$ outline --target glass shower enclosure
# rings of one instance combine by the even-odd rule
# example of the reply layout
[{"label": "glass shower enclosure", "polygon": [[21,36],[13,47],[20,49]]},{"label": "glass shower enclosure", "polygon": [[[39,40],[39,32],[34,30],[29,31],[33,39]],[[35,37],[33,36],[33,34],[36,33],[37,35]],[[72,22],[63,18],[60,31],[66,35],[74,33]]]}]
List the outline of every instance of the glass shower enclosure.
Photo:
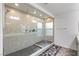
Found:
[{"label": "glass shower enclosure", "polygon": [[[53,28],[54,30],[53,23],[53,19],[49,18],[51,19],[47,18],[43,18],[44,16],[48,16],[47,15],[35,8],[29,4],[18,4],[18,6],[15,5],[17,4],[12,3],[9,3],[5,4],[5,15],[4,26],[5,24],[4,29],[4,36],[3,40],[4,46],[4,55],[9,56],[26,56],[35,55],[39,55],[39,53],[42,53],[44,51],[53,44],[54,40],[53,37],[54,39],[54,32]],[[42,14],[42,16],[41,16],[38,14]]]}]

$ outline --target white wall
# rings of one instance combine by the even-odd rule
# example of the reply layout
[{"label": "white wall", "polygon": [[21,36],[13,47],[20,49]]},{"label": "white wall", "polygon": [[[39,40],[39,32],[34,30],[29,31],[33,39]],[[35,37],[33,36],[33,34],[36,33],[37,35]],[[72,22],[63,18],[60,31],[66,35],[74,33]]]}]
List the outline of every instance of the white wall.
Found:
[{"label": "white wall", "polygon": [[4,5],[0,3],[0,56],[3,55],[3,29],[2,24],[3,14],[3,9],[4,11],[3,6]]},{"label": "white wall", "polygon": [[[76,47],[76,41],[75,37],[78,33],[78,28],[79,14],[79,10],[71,10],[71,11],[61,14],[57,17],[56,16],[55,23],[55,37],[54,41],[55,39],[55,44],[68,48],[70,48],[76,50],[77,50]],[[77,5],[76,7],[78,7]]]}]

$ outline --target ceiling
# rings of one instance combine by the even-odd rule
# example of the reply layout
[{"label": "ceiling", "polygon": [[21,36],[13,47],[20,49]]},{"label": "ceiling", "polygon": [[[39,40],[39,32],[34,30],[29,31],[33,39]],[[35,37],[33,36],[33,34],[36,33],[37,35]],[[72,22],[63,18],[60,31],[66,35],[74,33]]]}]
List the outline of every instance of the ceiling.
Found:
[{"label": "ceiling", "polygon": [[75,11],[79,10],[79,4],[77,3],[35,3],[47,11],[52,14],[56,17],[61,15],[62,14]]},{"label": "ceiling", "polygon": [[[17,9],[17,10],[27,14],[29,14],[33,16],[35,16],[41,18],[48,16],[47,14],[43,12],[38,9],[37,9],[31,5],[27,3],[19,3],[18,2],[19,6],[16,6],[15,3],[7,3],[5,4],[7,8],[8,7],[12,8]],[[35,15],[34,13],[35,11]]]},{"label": "ceiling", "polygon": [[[29,4],[25,3],[21,3],[20,2],[19,7],[15,6],[13,3],[10,3],[6,4],[6,5],[14,8],[24,12],[24,13],[28,13],[34,16],[42,18],[46,16],[50,16],[49,15],[43,12],[38,9],[40,7],[46,11],[49,13],[50,13],[56,17],[60,16],[62,13],[62,15],[66,13],[77,11],[79,11],[79,4],[77,3],[36,3],[36,5],[40,6],[37,8],[36,8]],[[32,13],[35,11],[37,11],[37,13],[35,14]],[[38,16],[41,14],[43,16]]]},{"label": "ceiling", "polygon": [[[36,8],[33,6],[27,3],[18,3],[18,6],[15,5],[15,3],[7,3],[5,4],[6,8],[6,13],[12,11],[10,10],[15,10],[19,11],[28,15],[28,14],[35,17],[43,19],[47,22],[52,22],[52,18],[51,20],[52,17],[48,17],[49,15],[42,11],[37,8]],[[41,20],[39,21],[43,22],[43,20]],[[34,13],[35,12],[37,13]],[[41,16],[40,17],[40,15],[41,15]]]}]

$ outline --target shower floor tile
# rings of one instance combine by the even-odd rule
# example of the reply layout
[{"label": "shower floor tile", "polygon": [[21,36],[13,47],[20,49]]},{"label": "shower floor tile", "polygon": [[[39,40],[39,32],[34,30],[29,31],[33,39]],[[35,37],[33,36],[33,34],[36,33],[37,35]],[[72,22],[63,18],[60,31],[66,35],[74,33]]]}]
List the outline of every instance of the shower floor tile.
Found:
[{"label": "shower floor tile", "polygon": [[34,45],[31,46],[27,48],[25,48],[16,52],[6,55],[8,56],[28,56],[32,54],[40,49],[41,49],[41,48]]},{"label": "shower floor tile", "polygon": [[28,56],[43,48],[47,46],[53,42],[47,41],[43,41],[45,40],[38,42],[35,44],[29,47],[23,49],[15,52],[7,55],[8,56]]},{"label": "shower floor tile", "polygon": [[40,47],[45,47],[52,43],[51,41],[41,41],[35,44],[42,46]]}]

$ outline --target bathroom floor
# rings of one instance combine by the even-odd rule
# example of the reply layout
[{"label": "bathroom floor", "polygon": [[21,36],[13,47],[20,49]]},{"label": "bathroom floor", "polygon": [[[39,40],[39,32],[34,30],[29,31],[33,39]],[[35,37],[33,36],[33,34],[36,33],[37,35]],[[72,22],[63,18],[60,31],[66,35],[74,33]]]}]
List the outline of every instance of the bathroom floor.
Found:
[{"label": "bathroom floor", "polygon": [[52,45],[51,47],[41,54],[38,56],[77,56],[77,51],[70,49],[62,47],[56,45]]},{"label": "bathroom floor", "polygon": [[[38,56],[77,56],[77,51],[70,49],[58,46],[58,45],[53,44],[53,45],[46,50],[42,53]],[[38,42],[35,44],[27,48],[25,48],[21,50],[15,52],[7,55],[8,56],[28,56],[41,49],[52,43],[53,42],[47,41],[42,41]]]},{"label": "bathroom floor", "polygon": [[65,48],[62,47],[59,51],[56,56],[77,56],[77,51],[71,49]]}]

